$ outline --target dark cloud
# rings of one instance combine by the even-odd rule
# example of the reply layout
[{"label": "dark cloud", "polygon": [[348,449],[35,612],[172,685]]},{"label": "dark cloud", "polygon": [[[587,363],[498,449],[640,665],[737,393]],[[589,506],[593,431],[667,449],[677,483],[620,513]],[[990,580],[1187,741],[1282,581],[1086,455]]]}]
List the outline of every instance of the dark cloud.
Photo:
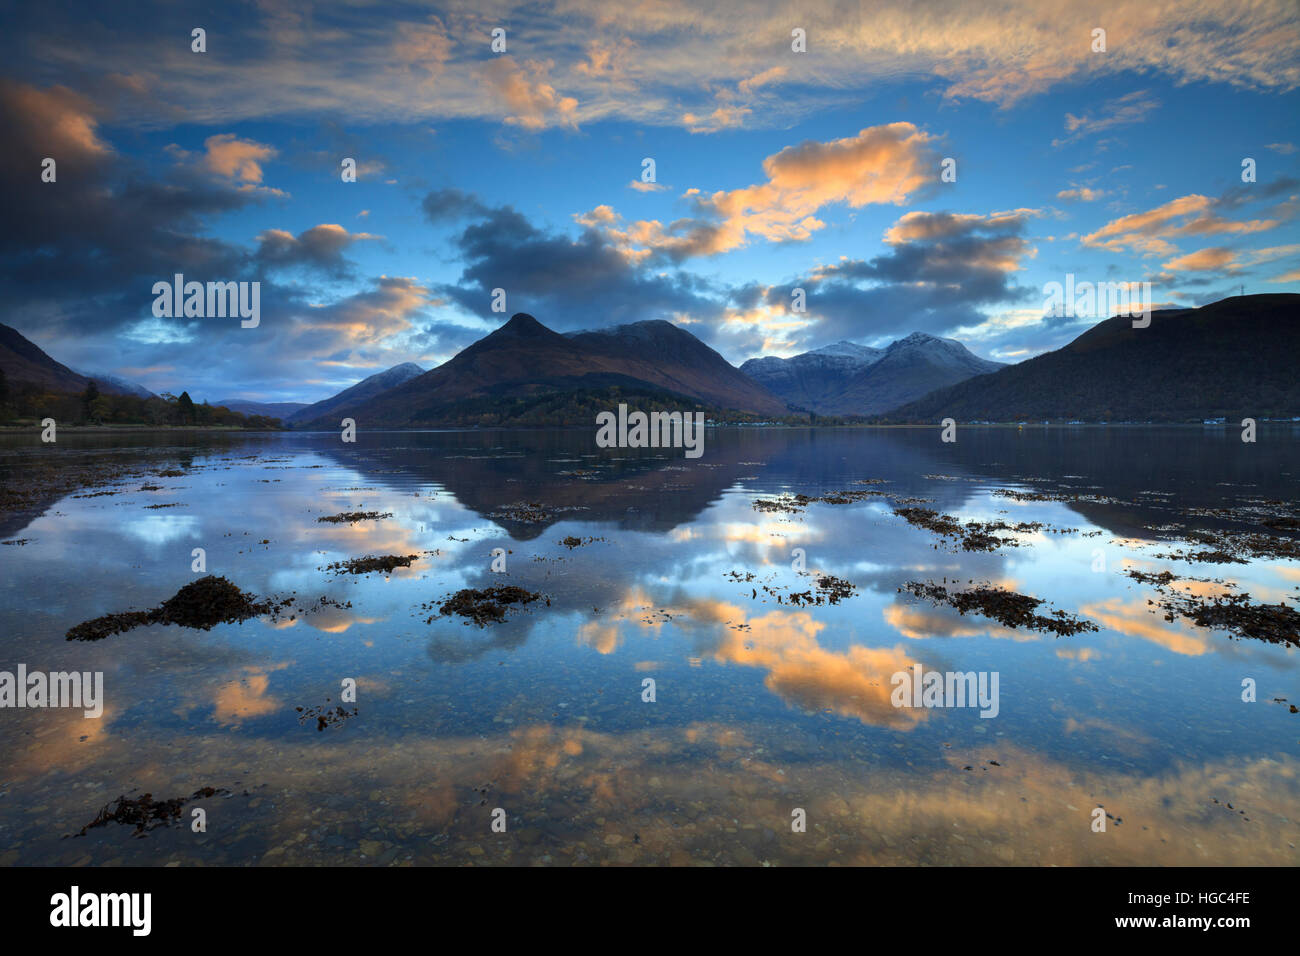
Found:
[{"label": "dark cloud", "polygon": [[[204,218],[242,208],[254,199],[253,193],[205,179],[191,168],[176,167],[153,181],[99,137],[95,115],[88,102],[57,86],[45,90],[0,79],[0,137],[6,145],[0,152],[0,179],[8,185],[0,213],[0,303],[10,315],[20,316],[28,309],[57,320],[64,331],[104,329],[131,323],[150,311],[152,284],[179,272],[205,278],[236,279],[248,268],[246,252],[200,233]],[[55,160],[56,182],[40,181],[43,159]]]},{"label": "dark cloud", "polygon": [[429,192],[420,204],[428,221],[435,223],[469,217],[482,216],[488,214],[490,210],[475,197],[458,189],[448,188]]},{"label": "dark cloud", "polygon": [[634,264],[599,231],[587,227],[575,238],[538,228],[511,206],[487,207],[475,197],[457,190],[440,190],[426,195],[421,205],[429,221],[470,220],[451,240],[465,266],[459,282],[439,290],[466,310],[494,322],[503,317],[491,310],[493,289],[505,289],[508,314],[526,310],[551,327],[562,331],[660,318],[672,320],[680,315],[708,321],[722,315],[727,289],[715,287],[699,277],[681,272],[653,273]]},{"label": "dark cloud", "polygon": [[[365,235],[326,223],[295,234],[273,229],[262,232],[253,251],[205,235],[209,220],[275,194],[257,185],[215,175],[191,153],[171,152],[179,160],[158,175],[117,152],[99,132],[96,111],[86,100],[61,87],[42,89],[0,79],[0,176],[9,186],[0,209],[0,305],[6,319],[66,364],[114,369],[159,391],[186,388],[197,398],[219,399],[245,391],[281,398],[318,398],[454,337],[450,329],[422,331],[432,296],[412,280],[382,276],[353,294],[320,308],[318,283],[299,286],[275,279],[274,273],[303,268],[341,278],[351,273],[342,252]],[[237,318],[154,319],[152,285],[179,273],[193,281],[259,281],[260,326],[242,329]],[[43,158],[56,160],[57,181],[40,182]]]},{"label": "dark cloud", "polygon": [[352,274],[352,267],[343,256],[343,251],[357,241],[377,238],[365,233],[350,233],[343,227],[336,224],[322,224],[304,231],[297,236],[280,229],[266,230],[258,236],[257,263],[264,268],[284,268],[303,267],[316,270],[340,278]]},{"label": "dark cloud", "polygon": [[1288,176],[1282,176],[1269,182],[1245,183],[1227,189],[1219,198],[1216,205],[1226,209],[1235,208],[1250,202],[1275,198],[1279,196],[1293,194],[1300,186],[1300,179]]},{"label": "dark cloud", "polygon": [[[1011,281],[1020,262],[1032,251],[1029,241],[1022,235],[1028,222],[1025,215],[988,217],[914,213],[904,217],[890,233],[891,250],[869,260],[846,260],[767,290],[766,304],[789,312],[795,288],[805,289],[807,316],[816,320],[800,347],[817,348],[843,339],[862,340],[897,337],[915,331],[938,333],[980,324],[986,319],[982,307],[1028,302],[1038,294]],[[737,301],[741,306],[753,297],[752,289],[743,290]]]}]

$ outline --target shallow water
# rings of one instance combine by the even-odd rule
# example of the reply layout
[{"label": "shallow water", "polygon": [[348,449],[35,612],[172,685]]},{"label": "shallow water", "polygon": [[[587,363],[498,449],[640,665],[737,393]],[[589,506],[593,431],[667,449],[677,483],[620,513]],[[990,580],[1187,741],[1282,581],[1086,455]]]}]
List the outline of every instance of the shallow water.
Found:
[{"label": "shallow water", "polygon": [[[99,720],[70,709],[0,709],[0,864],[504,863],[929,864],[1288,864],[1300,862],[1299,698],[1296,648],[1165,619],[1157,591],[1124,571],[1173,571],[1177,588],[1212,596],[1232,584],[1261,604],[1300,601],[1300,565],[1288,558],[1210,565],[1157,556],[1187,549],[1186,529],[1241,528],[1300,501],[1300,431],[1266,426],[1252,445],[1231,428],[961,429],[956,444],[941,444],[937,430],[721,429],[708,431],[703,457],[595,448],[593,431],[365,433],[352,445],[334,435],[60,436],[57,447],[15,434],[0,438],[0,482],[17,482],[39,465],[72,471],[113,463],[109,479],[37,501],[36,514],[0,519],[0,565],[0,669],[103,671],[106,702]],[[298,597],[286,613],[200,631],[156,624],[87,644],[63,639],[70,626],[106,613],[154,607],[194,580],[192,549],[206,550],[206,569],[261,597]],[[1064,637],[1006,626],[899,592],[908,580],[994,583],[1096,623],[1098,630]],[[998,673],[998,715],[983,719],[976,708],[898,708],[890,701],[891,675],[920,663],[926,670]],[[1044,523],[993,552],[967,552],[892,513],[907,498],[962,520]],[[208,785],[228,792],[187,804],[183,823],[138,837],[116,822],[68,839],[118,796],[184,797]],[[460,588],[513,584],[545,596],[485,628],[438,615],[438,605]],[[846,490],[880,491],[866,500],[773,512],[755,510],[755,499]],[[337,575],[325,566],[351,557],[418,554],[391,574]],[[357,681],[356,715],[321,729],[294,709],[337,705],[347,678]],[[835,604],[791,605],[825,573],[851,582],[856,592]],[[1080,494],[1085,500],[1017,500],[996,491]],[[392,516],[334,525],[318,518],[352,510]],[[190,808],[206,810],[207,832],[190,830]],[[505,549],[505,573],[490,570],[496,548]],[[1255,681],[1257,702],[1242,701],[1245,678]],[[796,809],[806,813],[807,832],[791,831]],[[495,809],[505,810],[506,832],[492,832]],[[1105,832],[1094,832],[1095,807],[1108,813]],[[1230,521],[1201,509],[1236,507]]]}]

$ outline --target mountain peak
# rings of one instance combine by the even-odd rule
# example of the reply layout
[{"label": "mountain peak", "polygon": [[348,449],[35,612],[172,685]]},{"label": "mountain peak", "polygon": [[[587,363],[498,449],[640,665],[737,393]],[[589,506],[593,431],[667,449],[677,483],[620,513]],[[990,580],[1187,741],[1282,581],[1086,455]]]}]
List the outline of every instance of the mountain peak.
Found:
[{"label": "mountain peak", "polygon": [[513,315],[508,322],[495,331],[493,335],[516,337],[540,337],[554,335],[553,332],[529,314],[521,312]]},{"label": "mountain peak", "polygon": [[868,361],[874,360],[881,354],[881,350],[863,346],[846,340],[842,340],[802,354],[838,357]]},{"label": "mountain peak", "polygon": [[947,340],[922,332],[912,332],[907,336],[892,343],[889,348],[905,345],[921,345],[936,342],[949,342],[952,340]]}]

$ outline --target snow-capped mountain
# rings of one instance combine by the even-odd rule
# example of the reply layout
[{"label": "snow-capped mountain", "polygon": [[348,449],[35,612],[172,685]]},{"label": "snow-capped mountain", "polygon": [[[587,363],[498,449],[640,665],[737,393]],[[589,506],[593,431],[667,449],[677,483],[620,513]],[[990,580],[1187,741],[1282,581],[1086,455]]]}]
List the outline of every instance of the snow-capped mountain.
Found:
[{"label": "snow-capped mountain", "polygon": [[786,359],[771,357],[752,359],[740,366],[743,372],[792,404],[823,415],[871,415],[883,413],[930,392],[1002,368],[1002,364],[977,357],[958,341],[916,332],[879,350],[844,341]]}]

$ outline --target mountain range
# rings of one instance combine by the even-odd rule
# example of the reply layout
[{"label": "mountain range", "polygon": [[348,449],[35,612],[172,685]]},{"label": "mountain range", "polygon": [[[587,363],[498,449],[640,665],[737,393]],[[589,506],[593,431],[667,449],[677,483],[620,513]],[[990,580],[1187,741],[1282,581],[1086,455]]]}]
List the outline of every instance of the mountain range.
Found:
[{"label": "mountain range", "polygon": [[307,403],[295,402],[262,402],[238,399],[223,399],[212,403],[243,414],[258,415],[287,420],[295,413],[309,407]]},{"label": "mountain range", "polygon": [[1134,328],[1130,316],[1112,317],[1090,328],[1065,347],[934,392],[890,412],[887,419],[902,422],[934,422],[949,416],[958,421],[1183,421],[1222,417],[1282,418],[1300,415],[1300,378],[1296,367],[1300,352],[1300,295],[1280,293],[1229,297],[1196,309],[1153,310],[1148,328]]},{"label": "mountain range", "polygon": [[1004,368],[1003,364],[979,358],[957,341],[916,332],[880,350],[843,342],[785,359],[767,356],[742,363],[741,371],[787,401],[790,405],[822,415],[841,416],[869,416],[881,414],[942,387]]},{"label": "mountain range", "polygon": [[287,402],[268,403],[238,399],[224,399],[214,403],[244,414],[256,414],[281,419],[283,424],[290,426],[297,422],[317,422],[332,416],[338,409],[361,402],[423,373],[424,369],[414,363],[406,362],[370,376],[334,395],[315,403]]},{"label": "mountain range", "polygon": [[378,395],[333,406],[326,415],[309,417],[305,411],[294,417],[294,425],[336,428],[343,414],[371,427],[403,427],[440,425],[573,423],[591,421],[590,408],[606,407],[620,396],[670,405],[684,403],[769,417],[788,414],[785,402],[743,374],[699,339],[666,321],[652,320],[600,331],[559,334],[523,312],[443,364]]},{"label": "mountain range", "polygon": [[[647,410],[695,409],[728,420],[799,420],[806,415],[871,418],[886,422],[932,423],[948,416],[960,421],[1184,421],[1223,417],[1283,418],[1300,415],[1300,380],[1294,367],[1300,352],[1300,294],[1235,296],[1198,308],[1154,311],[1148,328],[1134,328],[1130,317],[1115,317],[1095,325],[1064,347],[1012,366],[980,359],[956,341],[916,332],[879,350],[844,341],[790,358],[762,357],[735,367],[689,332],[666,321],[651,320],[594,331],[557,333],[523,312],[431,371],[407,362],[376,374],[316,404],[261,403],[232,399],[217,403],[237,412],[278,418],[289,427],[337,429],[342,418],[352,417],[365,428],[495,425],[554,425],[591,423],[594,413],[625,402]],[[81,393],[90,379],[58,362],[11,327],[0,324],[0,368],[7,381],[54,392]],[[94,376],[102,391],[145,397],[149,390],[111,374]]]}]

